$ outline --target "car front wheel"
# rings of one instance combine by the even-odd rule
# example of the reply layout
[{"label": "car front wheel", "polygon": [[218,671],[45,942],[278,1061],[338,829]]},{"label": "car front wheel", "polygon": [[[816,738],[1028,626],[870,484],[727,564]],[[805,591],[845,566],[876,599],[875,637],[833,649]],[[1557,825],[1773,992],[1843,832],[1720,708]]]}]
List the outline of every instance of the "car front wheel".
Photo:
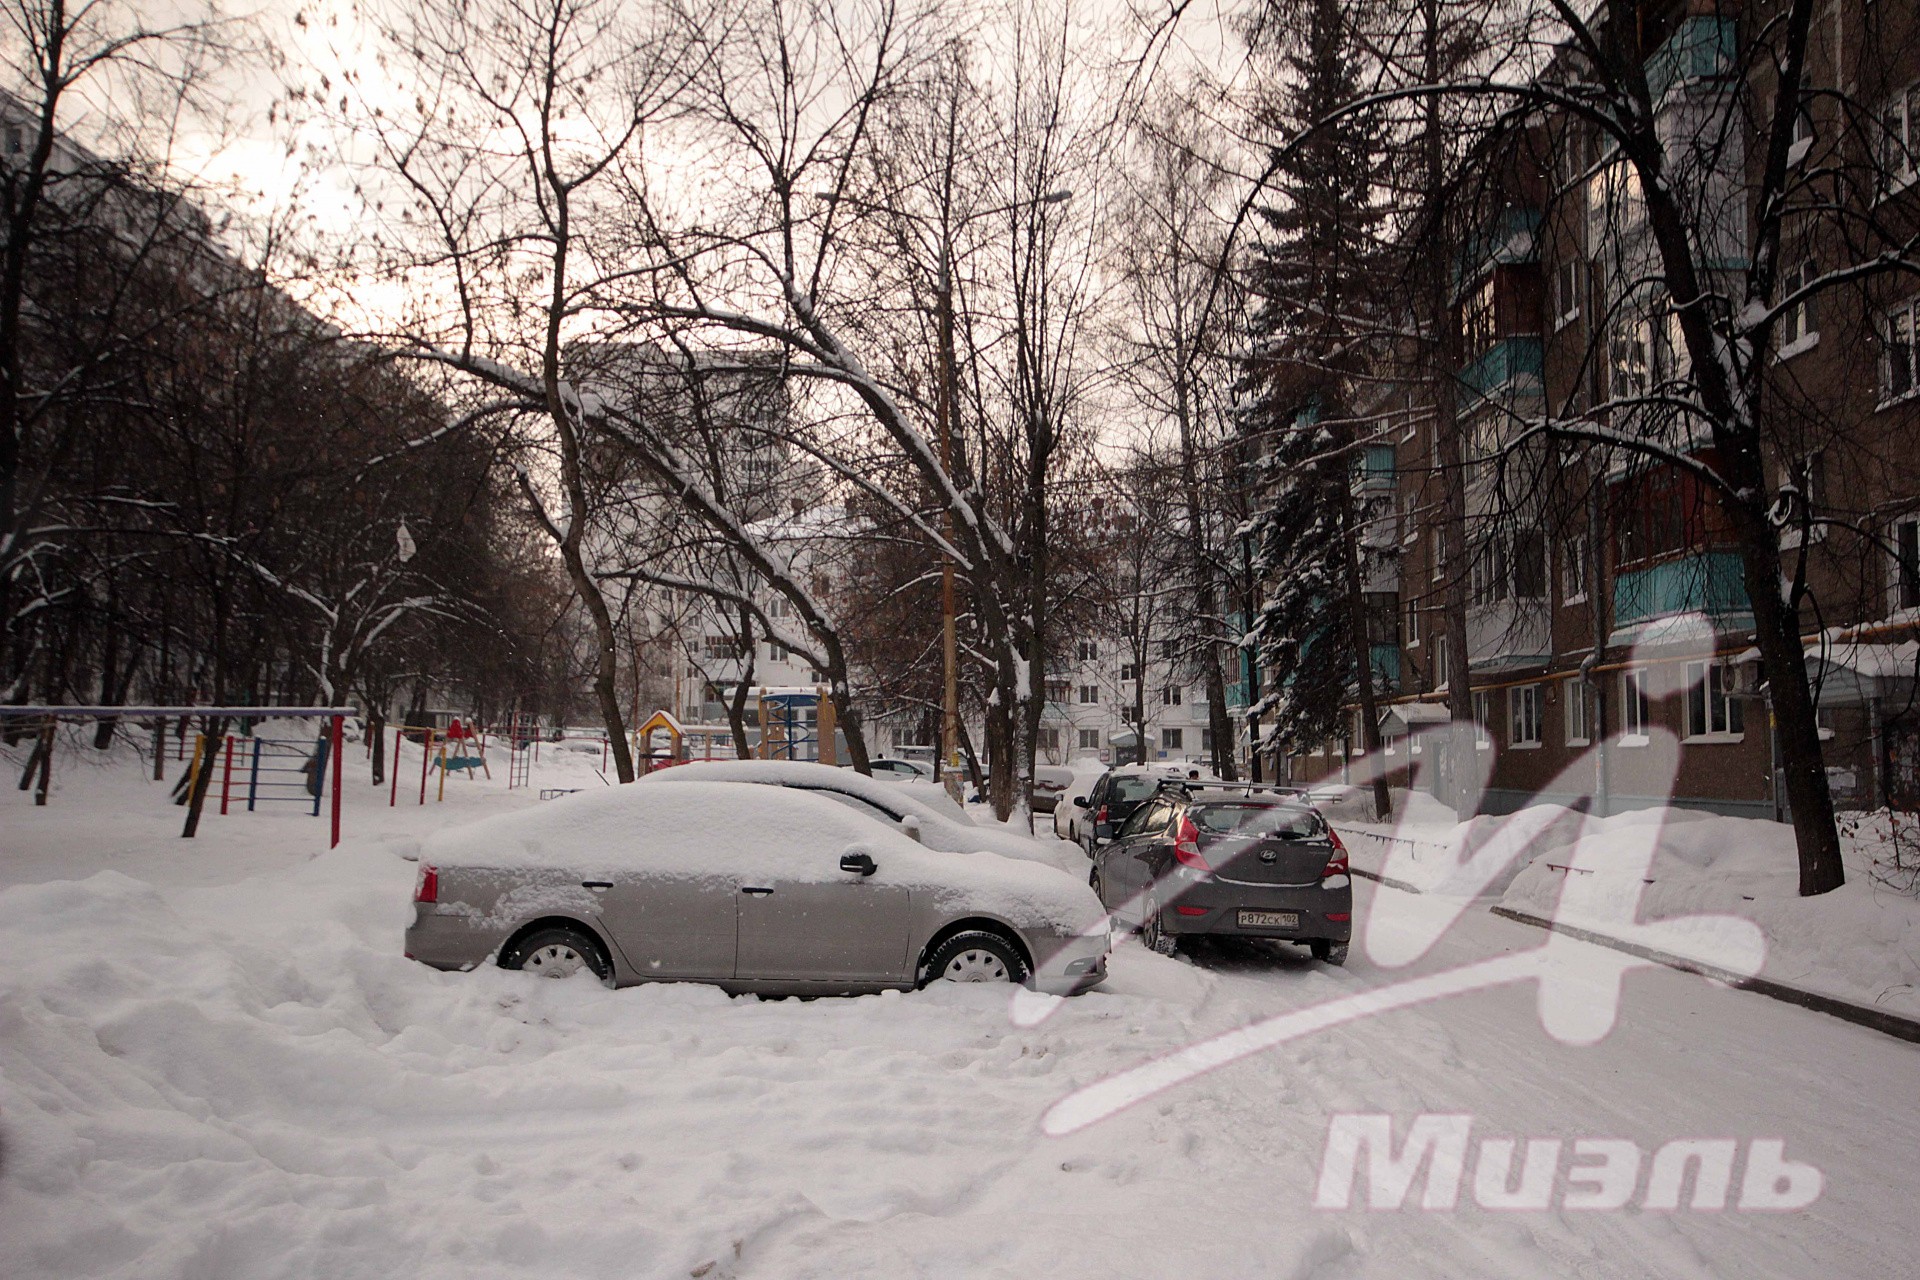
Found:
[{"label": "car front wheel", "polygon": [[929,957],[921,976],[922,985],[933,981],[1025,983],[1029,975],[1026,964],[1017,949],[1003,937],[985,931],[973,930],[957,934],[943,942]]},{"label": "car front wheel", "polygon": [[503,967],[555,978],[571,977],[584,969],[591,972],[604,983],[611,980],[611,968],[595,940],[581,930],[567,927],[541,928],[518,940],[501,954],[499,964]]}]

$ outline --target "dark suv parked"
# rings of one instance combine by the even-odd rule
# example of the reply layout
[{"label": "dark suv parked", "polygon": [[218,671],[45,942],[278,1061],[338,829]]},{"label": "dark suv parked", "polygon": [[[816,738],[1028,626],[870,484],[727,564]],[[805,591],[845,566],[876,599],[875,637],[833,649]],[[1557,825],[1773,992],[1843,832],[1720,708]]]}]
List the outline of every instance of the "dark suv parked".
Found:
[{"label": "dark suv parked", "polygon": [[1089,857],[1114,836],[1140,805],[1150,798],[1175,775],[1175,766],[1142,764],[1117,766],[1108,770],[1097,780],[1086,801],[1087,819],[1080,823],[1079,842]]},{"label": "dark suv parked", "polygon": [[1271,938],[1308,944],[1316,958],[1340,965],[1345,960],[1351,935],[1352,892],[1347,854],[1338,837],[1314,808],[1295,796],[1241,786],[1165,782],[1134,811],[1112,840],[1095,853],[1090,883],[1115,918],[1138,927],[1149,948],[1170,954],[1180,938],[1205,934]]}]

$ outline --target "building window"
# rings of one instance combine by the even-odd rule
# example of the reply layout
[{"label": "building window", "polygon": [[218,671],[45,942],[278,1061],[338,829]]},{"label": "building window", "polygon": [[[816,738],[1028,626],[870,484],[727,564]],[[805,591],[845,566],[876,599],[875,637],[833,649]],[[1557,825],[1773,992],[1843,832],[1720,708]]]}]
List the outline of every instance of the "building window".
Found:
[{"label": "building window", "polygon": [[1042,750],[1051,751],[1059,751],[1060,734],[1058,727],[1043,726],[1038,729],[1036,745]]},{"label": "building window", "polygon": [[1200,746],[1202,751],[1209,752],[1213,751],[1213,735],[1211,729],[1202,727],[1201,732],[1201,741]]},{"label": "building window", "polygon": [[768,602],[766,611],[769,617],[775,619],[783,619],[791,616],[792,607],[789,601],[783,596],[774,596]]},{"label": "building window", "polygon": [[1077,646],[1078,659],[1082,661],[1091,661],[1098,659],[1098,646],[1096,642],[1089,640],[1080,640]]},{"label": "building window", "polygon": [[1915,305],[1913,300],[1907,300],[1883,313],[1880,323],[1881,353],[1881,398],[1884,403],[1910,395],[1915,388]]},{"label": "building window", "polygon": [[1179,728],[1162,728],[1161,733],[1161,747],[1165,750],[1183,750],[1183,730]]},{"label": "building window", "polygon": [[1612,400],[1621,401],[1644,398],[1649,392],[1652,342],[1650,325],[1646,321],[1629,319],[1618,322],[1609,338],[1607,363],[1608,375],[1608,395]]},{"label": "building window", "polygon": [[1898,609],[1909,609],[1920,607],[1920,519],[1911,518],[1897,522],[1894,527],[1895,581],[1893,595]]},{"label": "building window", "polygon": [[1494,535],[1481,544],[1469,569],[1469,601],[1476,606],[1490,604],[1506,599],[1508,591],[1508,549],[1506,539],[1500,535]]},{"label": "building window", "polygon": [[1491,726],[1493,722],[1492,691],[1483,690],[1474,692],[1472,702],[1474,719],[1476,723],[1476,747],[1483,749],[1490,748],[1493,744]]},{"label": "building window", "polygon": [[1551,281],[1553,321],[1553,327],[1557,331],[1578,318],[1581,310],[1581,291],[1580,284],[1583,264],[1577,258],[1557,264]]},{"label": "building window", "polygon": [[1920,145],[1920,85],[1915,85],[1889,98],[1883,106],[1882,125],[1881,181],[1889,191],[1912,180],[1915,172],[1915,151]]},{"label": "building window", "polygon": [[1100,745],[1100,731],[1096,729],[1083,729],[1078,730],[1078,744],[1080,749],[1087,750],[1097,750]]},{"label": "building window", "polygon": [[1161,705],[1177,706],[1182,704],[1183,691],[1181,686],[1175,685],[1164,686],[1161,692]]},{"label": "building window", "polygon": [[1563,597],[1565,602],[1570,604],[1584,601],[1588,596],[1590,572],[1590,544],[1585,536],[1575,536],[1563,543]]},{"label": "building window", "polygon": [[1514,533],[1511,557],[1512,589],[1515,599],[1543,599],[1547,594],[1547,561],[1546,542],[1543,532],[1538,529],[1520,529]]},{"label": "building window", "polygon": [[737,659],[742,656],[742,646],[739,640],[733,637],[708,635],[703,639],[703,653],[708,660],[728,660]]},{"label": "building window", "polygon": [[1643,669],[1632,669],[1621,672],[1621,730],[1625,737],[1643,739],[1647,737],[1649,717],[1648,672]]},{"label": "building window", "polygon": [[1737,736],[1743,734],[1743,704],[1730,695],[1728,666],[1718,662],[1693,662],[1686,665],[1686,677],[1688,684],[1687,715],[1687,734],[1689,738],[1713,736]]},{"label": "building window", "polygon": [[1121,665],[1119,678],[1123,681],[1133,681],[1138,679],[1139,664],[1131,663]]},{"label": "building window", "polygon": [[1046,681],[1045,686],[1045,700],[1050,703],[1064,703],[1068,700],[1069,692],[1069,684],[1065,681]]},{"label": "building window", "polygon": [[1542,685],[1534,684],[1513,688],[1508,694],[1509,730],[1509,745],[1513,747],[1536,747],[1541,745],[1541,729]]},{"label": "building window", "polygon": [[1404,624],[1405,648],[1418,648],[1421,644],[1421,613],[1418,600],[1408,599],[1404,606]]},{"label": "building window", "polygon": [[1448,685],[1450,676],[1449,668],[1448,639],[1445,633],[1435,635],[1433,643],[1432,677],[1435,690]]},{"label": "building window", "polygon": [[1092,685],[1079,685],[1078,690],[1078,703],[1085,705],[1094,705],[1100,703],[1098,686]]},{"label": "building window", "polygon": [[[1777,328],[1780,357],[1785,358],[1806,349],[1817,336],[1813,322],[1813,304],[1810,296],[1804,296],[1781,312]],[[1784,300],[1812,283],[1818,273],[1815,263],[1809,258],[1788,269],[1779,283],[1779,296]]]},{"label": "building window", "polygon": [[1571,679],[1563,684],[1563,694],[1565,701],[1566,741],[1569,746],[1585,746],[1591,741],[1590,715],[1591,709],[1591,687],[1585,679]]},{"label": "building window", "polygon": [[786,645],[775,642],[770,642],[767,647],[769,661],[776,662],[786,662],[790,655],[790,649]]}]

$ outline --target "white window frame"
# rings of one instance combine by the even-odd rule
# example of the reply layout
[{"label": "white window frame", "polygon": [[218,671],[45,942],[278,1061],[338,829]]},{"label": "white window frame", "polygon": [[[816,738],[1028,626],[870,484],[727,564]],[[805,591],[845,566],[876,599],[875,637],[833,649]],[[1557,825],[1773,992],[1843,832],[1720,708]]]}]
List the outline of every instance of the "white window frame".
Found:
[{"label": "white window frame", "polygon": [[1891,553],[1888,581],[1888,605],[1890,614],[1920,607],[1920,514],[1896,519],[1888,530]]},{"label": "white window frame", "polygon": [[[1805,297],[1781,314],[1776,331],[1778,345],[1775,356],[1776,361],[1786,361],[1816,346],[1820,335],[1814,324],[1815,317],[1812,297]],[[1818,273],[1817,263],[1811,258],[1806,258],[1793,265],[1785,272],[1778,285],[1778,294],[1783,299],[1812,283]]]},{"label": "white window frame", "polygon": [[1434,635],[1433,648],[1432,673],[1435,690],[1446,688],[1450,682],[1448,638],[1443,632]]},{"label": "white window frame", "polygon": [[1405,631],[1404,649],[1419,649],[1422,643],[1421,624],[1421,612],[1418,599],[1410,598],[1405,603],[1405,616],[1403,624]]},{"label": "white window frame", "polygon": [[1078,730],[1078,749],[1085,750],[1097,750],[1100,746],[1100,730],[1096,728],[1092,729],[1082,728]]},{"label": "white window frame", "polygon": [[1475,690],[1472,695],[1476,737],[1476,748],[1482,750],[1491,749],[1494,744],[1491,726],[1493,717],[1492,708],[1492,690]]},{"label": "white window frame", "polygon": [[1183,729],[1180,727],[1162,727],[1160,735],[1160,749],[1168,751],[1185,751]]},{"label": "white window frame", "polygon": [[[1744,740],[1744,710],[1731,694],[1732,673],[1728,665],[1720,661],[1702,660],[1685,664],[1686,742],[1736,743]],[[1741,727],[1733,728],[1737,719]]]},{"label": "white window frame", "polygon": [[1650,743],[1649,725],[1652,709],[1649,668],[1627,668],[1620,672],[1621,696],[1620,700],[1621,746],[1644,746]]},{"label": "white window frame", "polygon": [[1912,182],[1915,176],[1916,151],[1920,151],[1920,117],[1920,82],[1904,88],[1884,101],[1880,118],[1881,131],[1878,159],[1884,194],[1897,192]]},{"label": "white window frame", "polygon": [[1160,700],[1163,706],[1179,706],[1183,704],[1183,687],[1177,684],[1171,684],[1162,687]]},{"label": "white window frame", "polygon": [[[1882,310],[1878,321],[1880,349],[1879,358],[1879,405],[1883,407],[1906,400],[1920,391],[1920,379],[1915,370],[1916,345],[1915,340],[1916,320],[1920,318],[1920,299],[1910,297]],[[1896,369],[1904,376],[1904,386],[1896,386]],[[1896,359],[1896,351],[1903,349],[1904,358]]]},{"label": "white window frame", "polygon": [[1583,747],[1591,744],[1591,688],[1587,680],[1579,676],[1563,682],[1562,693],[1565,703],[1564,711],[1566,735],[1566,745],[1573,747]]},{"label": "white window frame", "polygon": [[1099,690],[1097,685],[1082,684],[1077,687],[1077,704],[1082,705],[1099,705]]},{"label": "white window frame", "polygon": [[1576,257],[1559,263],[1555,268],[1552,279],[1553,307],[1552,329],[1557,332],[1578,319],[1581,315],[1583,291],[1581,285],[1583,262]]},{"label": "white window frame", "polygon": [[[1571,605],[1586,602],[1591,588],[1592,569],[1589,540],[1583,533],[1570,538],[1563,544],[1562,567],[1562,579],[1563,603]],[[1572,590],[1577,578],[1578,591]]]},{"label": "white window frame", "polygon": [[1538,749],[1543,745],[1542,728],[1543,684],[1536,683],[1507,689],[1508,749]]}]

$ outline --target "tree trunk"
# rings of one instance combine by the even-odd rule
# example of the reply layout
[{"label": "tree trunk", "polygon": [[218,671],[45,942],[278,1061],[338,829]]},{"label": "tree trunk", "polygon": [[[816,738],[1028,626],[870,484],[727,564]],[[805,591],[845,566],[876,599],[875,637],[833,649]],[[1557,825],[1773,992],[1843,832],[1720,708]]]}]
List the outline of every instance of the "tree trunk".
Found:
[{"label": "tree trunk", "polygon": [[385,731],[387,721],[382,704],[374,704],[369,707],[367,732],[371,735],[371,782],[376,787],[385,782],[386,762]]},{"label": "tree trunk", "polygon": [[[225,735],[226,721],[219,717],[209,717],[204,724],[205,746],[187,800],[188,810],[182,832],[182,838],[192,838],[196,835],[218,754],[218,746]],[[333,767],[338,767],[338,762],[331,762]]]},{"label": "tree trunk", "polygon": [[1756,645],[1760,650],[1780,757],[1780,770],[1789,802],[1799,857],[1799,891],[1802,897],[1819,895],[1843,886],[1845,879],[1835,814],[1820,743],[1816,709],[1796,613],[1782,597],[1777,534],[1762,512],[1747,508],[1737,524],[1746,588],[1753,613]]},{"label": "tree trunk", "polygon": [[1391,819],[1391,801],[1379,728],[1378,702],[1375,693],[1370,638],[1361,565],[1357,516],[1349,471],[1338,484],[1343,562],[1355,673],[1361,719],[1362,742],[1373,776],[1372,787],[1376,821],[1384,822]]}]

